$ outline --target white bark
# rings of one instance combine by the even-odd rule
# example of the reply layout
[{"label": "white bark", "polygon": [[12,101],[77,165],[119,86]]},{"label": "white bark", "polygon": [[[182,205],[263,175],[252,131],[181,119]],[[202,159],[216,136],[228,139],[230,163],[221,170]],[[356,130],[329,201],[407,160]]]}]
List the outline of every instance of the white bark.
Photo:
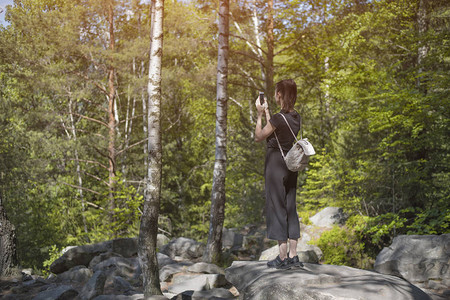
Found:
[{"label": "white bark", "polygon": [[151,29],[152,32],[151,41],[148,86],[148,110],[147,114],[148,128],[148,160],[147,179],[144,197],[144,210],[141,219],[139,238],[139,257],[141,264],[143,276],[144,296],[146,298],[156,294],[162,294],[160,288],[158,264],[156,254],[156,243],[161,187],[162,154],[161,139],[161,130],[160,126],[161,122],[160,110],[161,104],[161,66],[163,46],[163,24],[164,0],[153,0],[152,5],[154,12]]},{"label": "white bark", "polygon": [[222,230],[224,218],[225,204],[225,181],[226,175],[227,153],[226,149],[227,145],[227,99],[228,101],[227,88],[228,60],[229,54],[229,0],[221,0],[219,4],[219,41],[217,75],[217,95],[216,118],[216,145],[215,160],[211,201],[210,228],[204,256],[204,260],[208,262],[218,262],[222,241]]},{"label": "white bark", "polygon": [[[88,234],[87,223],[86,218],[84,213],[85,211],[85,203],[82,186],[83,188],[83,182],[81,172],[81,165],[80,167],[78,152],[76,146],[75,147],[74,154],[75,156],[76,170],[78,181],[78,187],[79,185],[78,192],[79,194],[82,207],[82,217],[84,229],[85,233]],[[72,110],[72,99],[70,99],[69,102],[69,114],[71,123],[72,135],[73,138],[76,144],[77,141],[77,135]]]},{"label": "white bark", "polygon": [[416,85],[419,89],[421,86],[421,74],[424,70],[423,66],[423,62],[426,57],[428,53],[428,46],[424,40],[424,36],[427,30],[427,1],[425,0],[420,0],[419,5],[417,19],[419,35],[419,44],[417,61],[418,69],[418,73]]}]

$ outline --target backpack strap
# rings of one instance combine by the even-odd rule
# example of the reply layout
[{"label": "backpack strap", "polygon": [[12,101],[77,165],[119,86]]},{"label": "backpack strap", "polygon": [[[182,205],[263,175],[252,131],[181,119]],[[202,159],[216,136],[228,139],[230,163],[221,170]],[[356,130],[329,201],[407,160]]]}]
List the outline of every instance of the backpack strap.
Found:
[{"label": "backpack strap", "polygon": [[[297,143],[298,141],[298,140],[296,136],[290,126],[285,116],[281,113],[280,114],[284,119],[287,125],[290,130],[296,141]],[[276,132],[274,131],[275,136],[280,150],[282,156],[285,161],[285,156],[282,149],[281,145],[277,136]],[[301,128],[301,116],[300,118],[300,130]],[[301,135],[301,140],[302,138],[302,133]]]},{"label": "backpack strap", "polygon": [[274,131],[275,136],[280,150],[282,156],[284,160],[286,160],[285,156],[282,150],[282,148],[277,136],[276,132]]},{"label": "backpack strap", "polygon": [[[285,116],[281,113],[280,114],[284,119],[287,125],[290,130],[296,141],[297,143],[298,141],[298,140],[296,136],[290,126]],[[301,128],[301,116],[300,118],[300,130]],[[302,138],[302,133],[301,135],[301,140]]]}]

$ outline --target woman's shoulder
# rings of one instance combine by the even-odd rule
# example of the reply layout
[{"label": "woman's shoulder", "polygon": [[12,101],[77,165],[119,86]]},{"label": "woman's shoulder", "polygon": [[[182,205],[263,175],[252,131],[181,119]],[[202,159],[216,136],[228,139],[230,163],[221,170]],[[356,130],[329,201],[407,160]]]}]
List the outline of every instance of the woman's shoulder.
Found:
[{"label": "woman's shoulder", "polygon": [[270,121],[276,128],[279,127],[282,122],[284,122],[283,117],[281,114],[281,112],[280,112],[273,114],[271,117]]}]

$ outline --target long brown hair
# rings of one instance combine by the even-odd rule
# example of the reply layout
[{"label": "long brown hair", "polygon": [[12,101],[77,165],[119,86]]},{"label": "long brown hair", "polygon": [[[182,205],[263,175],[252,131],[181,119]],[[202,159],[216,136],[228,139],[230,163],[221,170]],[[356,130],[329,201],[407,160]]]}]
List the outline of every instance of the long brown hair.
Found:
[{"label": "long brown hair", "polygon": [[275,89],[275,93],[276,93],[280,92],[282,101],[281,102],[281,108],[286,111],[290,111],[294,109],[295,101],[296,103],[297,93],[297,87],[295,81],[291,79],[286,79],[276,83]]}]

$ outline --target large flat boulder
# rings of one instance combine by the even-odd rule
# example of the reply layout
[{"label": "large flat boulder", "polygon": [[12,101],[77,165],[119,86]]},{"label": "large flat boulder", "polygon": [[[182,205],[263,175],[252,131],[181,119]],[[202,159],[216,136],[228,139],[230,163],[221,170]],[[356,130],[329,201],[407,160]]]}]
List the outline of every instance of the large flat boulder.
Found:
[{"label": "large flat boulder", "polygon": [[312,217],[311,216],[310,220],[315,226],[324,227],[331,227],[334,225],[343,225],[347,219],[347,215],[344,213],[342,208],[334,207],[327,207],[322,210]]},{"label": "large flat boulder", "polygon": [[322,265],[305,263],[305,268],[299,268],[288,270],[279,270],[268,268],[266,262],[246,261],[233,262],[232,266],[226,269],[226,279],[236,287],[240,294],[241,299],[263,300],[267,299],[288,300],[306,300],[314,299],[318,300],[351,299],[377,300],[382,299],[409,300],[427,300],[431,299],[425,292],[403,279],[393,276],[381,274],[376,272],[357,269],[344,266]]},{"label": "large flat boulder", "polygon": [[374,267],[376,271],[385,274],[399,276],[419,286],[436,294],[441,295],[445,298],[450,296],[450,234],[444,234],[442,235],[403,235],[395,237],[392,244],[388,247],[384,248],[377,257]]},{"label": "large flat boulder", "polygon": [[112,241],[105,242],[94,244],[75,247],[71,247],[60,257],[51,264],[50,269],[51,273],[59,274],[64,272],[76,266],[82,265],[88,267],[91,260],[95,257],[101,254],[112,250]]},{"label": "large flat boulder", "polygon": [[[68,247],[68,250],[63,253],[63,255],[53,262],[50,267],[50,272],[57,274],[62,273],[76,266],[82,265],[88,267],[89,267],[92,260],[97,257],[108,256],[113,256],[109,253],[114,253],[114,255],[118,255],[123,257],[128,258],[137,256],[138,242],[137,238],[119,238],[113,240],[94,244],[72,247]],[[102,260],[101,258],[99,261],[95,261],[95,264]]]},{"label": "large flat boulder", "polygon": [[[307,244],[301,240],[299,240],[296,251],[300,261],[304,262],[313,263],[318,263],[323,254],[319,247],[312,245]],[[263,251],[259,259],[260,261],[269,260],[275,259],[279,254],[279,247],[280,246],[276,245],[272,247]]]}]

